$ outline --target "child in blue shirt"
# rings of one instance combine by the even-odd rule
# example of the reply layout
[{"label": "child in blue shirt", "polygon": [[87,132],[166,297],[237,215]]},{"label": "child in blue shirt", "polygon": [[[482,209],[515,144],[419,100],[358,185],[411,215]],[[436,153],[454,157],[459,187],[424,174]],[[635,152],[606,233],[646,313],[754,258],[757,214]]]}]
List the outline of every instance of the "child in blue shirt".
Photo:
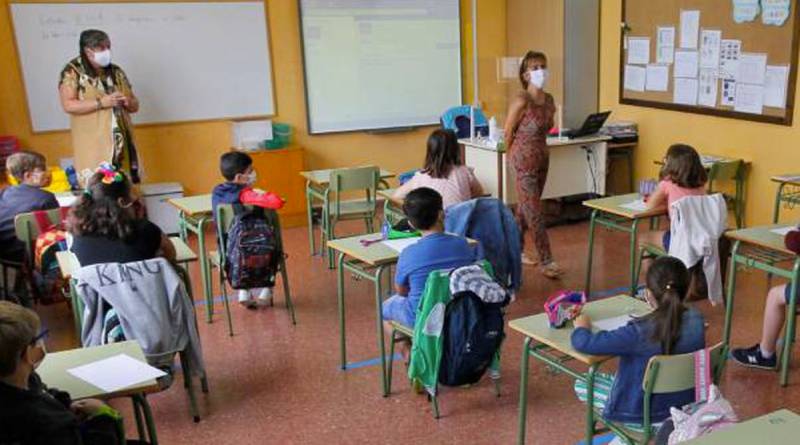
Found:
[{"label": "child in blue shirt", "polygon": [[[444,233],[443,210],[443,201],[441,195],[433,189],[422,187],[409,192],[404,201],[403,210],[410,224],[422,233],[422,239],[406,248],[400,254],[396,268],[395,281],[396,294],[383,302],[382,311],[386,332],[390,334],[392,330],[388,321],[393,320],[413,329],[415,323],[416,313],[429,273],[438,270],[455,268],[474,263],[476,254],[465,238]],[[405,355],[407,351],[401,343],[401,352]]]},{"label": "child in blue shirt", "polygon": [[[654,355],[664,355],[690,353],[705,348],[704,319],[700,312],[684,305],[690,282],[688,270],[680,260],[672,257],[661,257],[654,261],[646,275],[646,300],[653,309],[648,315],[634,319],[623,326],[611,331],[592,332],[591,320],[585,315],[580,316],[574,321],[575,329],[571,336],[572,347],[584,354],[620,356],[617,375],[597,374],[594,386],[594,404],[596,409],[602,409],[605,419],[636,425],[643,424],[643,396],[642,383],[648,362]],[[670,414],[670,407],[680,407],[694,401],[694,388],[685,391],[651,395],[651,423],[663,422]],[[586,401],[586,386],[584,382],[576,382],[576,393],[581,401]]]}]

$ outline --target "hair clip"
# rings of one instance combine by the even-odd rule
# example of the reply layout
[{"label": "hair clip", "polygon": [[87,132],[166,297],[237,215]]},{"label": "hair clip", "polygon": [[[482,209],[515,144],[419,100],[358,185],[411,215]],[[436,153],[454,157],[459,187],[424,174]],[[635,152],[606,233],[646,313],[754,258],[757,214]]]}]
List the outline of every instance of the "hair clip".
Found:
[{"label": "hair clip", "polygon": [[665,287],[666,290],[671,290],[673,286],[674,285],[670,282],[671,283],[667,283]]},{"label": "hair clip", "polygon": [[102,173],[103,175],[101,182],[107,185],[117,182],[123,182],[123,176],[114,166],[107,162],[104,162],[100,164],[96,170],[96,173]]}]

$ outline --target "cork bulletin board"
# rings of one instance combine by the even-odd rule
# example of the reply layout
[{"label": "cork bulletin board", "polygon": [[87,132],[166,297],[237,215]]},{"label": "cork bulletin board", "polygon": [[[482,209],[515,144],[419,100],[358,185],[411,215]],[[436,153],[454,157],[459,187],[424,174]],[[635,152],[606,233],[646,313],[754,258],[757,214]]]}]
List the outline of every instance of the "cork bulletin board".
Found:
[{"label": "cork bulletin board", "polygon": [[[625,104],[786,125],[791,125],[797,69],[799,18],[797,0],[622,0],[619,102]],[[669,28],[673,28],[673,53],[670,62],[668,45]],[[770,5],[783,6],[778,19]],[[690,44],[692,28],[697,28],[694,48]],[[745,9],[754,4],[757,11],[753,17],[754,9]],[[693,51],[697,53],[695,62],[685,62],[694,58]],[[686,41],[681,28],[686,29]],[[696,63],[694,74],[690,68]],[[737,40],[740,48],[735,50]],[[714,67],[715,56],[718,64]]]}]

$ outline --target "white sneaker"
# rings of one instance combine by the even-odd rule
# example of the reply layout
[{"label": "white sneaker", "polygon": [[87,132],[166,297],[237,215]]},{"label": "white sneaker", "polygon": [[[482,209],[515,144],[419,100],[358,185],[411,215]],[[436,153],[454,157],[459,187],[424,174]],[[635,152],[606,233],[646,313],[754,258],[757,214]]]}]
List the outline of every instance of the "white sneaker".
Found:
[{"label": "white sneaker", "polygon": [[238,299],[239,304],[247,308],[254,308],[256,303],[252,299],[250,291],[245,289],[241,289],[237,291]]},{"label": "white sneaker", "polygon": [[258,306],[268,306],[272,304],[272,299],[273,295],[272,288],[266,287],[260,290],[257,296]]}]

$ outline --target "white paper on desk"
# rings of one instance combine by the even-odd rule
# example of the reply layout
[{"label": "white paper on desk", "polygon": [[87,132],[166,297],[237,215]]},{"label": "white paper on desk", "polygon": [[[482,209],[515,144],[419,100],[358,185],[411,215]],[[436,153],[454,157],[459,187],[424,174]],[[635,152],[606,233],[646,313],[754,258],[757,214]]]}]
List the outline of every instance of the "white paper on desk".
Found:
[{"label": "white paper on desk", "polygon": [[722,32],[719,30],[704,30],[701,31],[700,38],[700,68],[717,68],[719,64],[721,44],[721,38]]},{"label": "white paper on desk", "polygon": [[791,226],[786,226],[788,227],[783,227],[770,230],[771,232],[779,235],[784,236],[790,232],[790,231],[795,230],[795,227]]},{"label": "white paper on desk", "polygon": [[625,68],[624,88],[628,90],[641,92],[645,90],[646,76],[646,69],[647,68],[633,65],[626,65]]},{"label": "white paper on desk", "polygon": [[736,111],[754,114],[762,114],[763,110],[764,87],[760,85],[744,84],[737,81],[736,96],[734,106],[734,110]]},{"label": "white paper on desk", "polygon": [[638,199],[633,201],[619,205],[619,207],[634,211],[639,212],[647,210],[647,205],[642,199]]},{"label": "white paper on desk", "polygon": [[611,331],[626,325],[629,321],[633,319],[632,315],[626,314],[618,316],[600,320],[592,321],[592,326],[593,330],[598,331]]},{"label": "white paper on desk", "polygon": [[725,79],[735,79],[738,73],[738,63],[741,52],[741,40],[729,39],[722,39],[720,46],[720,78]]},{"label": "white paper on desk", "polygon": [[741,53],[739,58],[737,74],[736,78],[737,82],[750,84],[763,85],[765,81],[765,75],[767,59],[767,54],[763,53]]},{"label": "white paper on desk", "polygon": [[726,106],[735,106],[736,88],[736,84],[735,80],[731,79],[723,79],[722,86],[721,105]]},{"label": "white paper on desk", "polygon": [[56,196],[57,202],[58,202],[60,207],[71,207],[77,200],[77,196],[73,195],[63,195],[61,196]]},{"label": "white paper on desk", "polygon": [[696,78],[698,74],[698,52],[694,50],[676,50],[674,56],[674,68],[673,77],[692,78]]},{"label": "white paper on desk", "polygon": [[698,81],[696,78],[692,79],[688,78],[674,78],[673,97],[673,102],[677,104],[690,105],[697,105],[698,85]]},{"label": "white paper on desk", "polygon": [[414,237],[410,238],[404,238],[398,239],[381,241],[384,245],[400,253],[409,246],[414,244],[420,240],[420,237]]},{"label": "white paper on desk", "polygon": [[780,66],[767,66],[765,74],[764,97],[763,101],[764,106],[780,108],[783,109],[786,105],[786,97],[789,68],[788,64]]},{"label": "white paper on desk", "polygon": [[112,392],[133,386],[149,380],[164,376],[166,373],[143,362],[135,359],[125,354],[121,354],[68,370],[66,371],[72,375],[107,392]]},{"label": "white paper on desk", "polygon": [[700,16],[700,10],[681,10],[680,15],[680,47],[692,49],[697,48]]},{"label": "white paper on desk", "polygon": [[651,64],[646,67],[646,84],[645,89],[649,91],[668,91],[669,67],[666,65],[659,65]]},{"label": "white paper on desk", "polygon": [[627,57],[627,64],[648,64],[650,57],[650,37],[628,37]]},{"label": "white paper on desk", "polygon": [[733,18],[736,24],[753,21],[760,11],[759,0],[733,0]]},{"label": "white paper on desk", "polygon": [[705,68],[700,70],[698,89],[698,97],[697,101],[699,105],[714,108],[716,104],[718,93],[718,89],[717,70],[712,68]]},{"label": "white paper on desk", "polygon": [[761,0],[762,13],[761,11],[762,24],[767,25],[782,26],[789,16],[791,4],[790,0]]},{"label": "white paper on desk", "polygon": [[673,63],[673,59],[675,42],[675,26],[669,27],[657,27],[656,54],[656,62],[662,64],[669,64]]}]

